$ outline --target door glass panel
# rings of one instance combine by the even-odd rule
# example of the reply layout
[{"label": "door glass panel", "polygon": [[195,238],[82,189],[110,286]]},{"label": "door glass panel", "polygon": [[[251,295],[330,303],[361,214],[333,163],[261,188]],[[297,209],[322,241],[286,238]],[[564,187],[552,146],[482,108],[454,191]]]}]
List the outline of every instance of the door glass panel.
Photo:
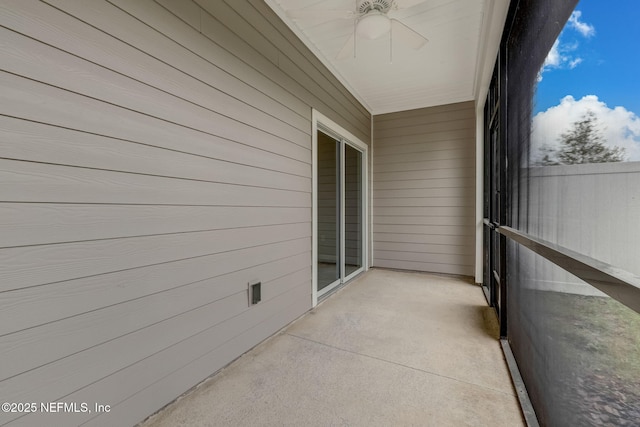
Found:
[{"label": "door glass panel", "polygon": [[318,166],[318,246],[317,250],[318,280],[318,290],[325,288],[340,279],[340,273],[339,269],[340,255],[339,248],[340,244],[339,213],[339,159],[338,154],[340,143],[322,132],[318,132],[317,144]]},{"label": "door glass panel", "polygon": [[344,265],[345,277],[359,269],[363,266],[363,250],[362,246],[363,236],[362,197],[362,153],[349,145],[345,145],[345,195],[344,199],[345,209],[345,267]]}]

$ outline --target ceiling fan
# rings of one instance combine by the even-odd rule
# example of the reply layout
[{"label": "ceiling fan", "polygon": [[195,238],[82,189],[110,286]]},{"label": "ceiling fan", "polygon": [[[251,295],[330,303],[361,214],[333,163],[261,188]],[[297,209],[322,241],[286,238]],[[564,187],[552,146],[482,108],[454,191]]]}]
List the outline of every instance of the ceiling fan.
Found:
[{"label": "ceiling fan", "polygon": [[[356,10],[326,9],[299,9],[286,11],[286,15],[293,20],[303,20],[308,19],[323,22],[338,19],[344,19],[353,20],[354,26],[354,32],[347,41],[336,57],[339,61],[355,54],[357,37],[374,40],[388,34],[391,40],[395,39],[416,50],[420,49],[428,40],[420,34],[393,17],[394,11],[411,8],[427,0],[356,0]],[[392,58],[392,43],[390,43],[390,57]]]}]

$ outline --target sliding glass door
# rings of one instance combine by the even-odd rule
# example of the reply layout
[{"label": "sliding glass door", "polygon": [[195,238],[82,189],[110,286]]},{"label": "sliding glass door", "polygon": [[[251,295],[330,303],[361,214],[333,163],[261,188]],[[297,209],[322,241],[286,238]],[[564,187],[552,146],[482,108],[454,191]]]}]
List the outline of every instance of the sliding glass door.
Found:
[{"label": "sliding glass door", "polygon": [[362,159],[363,153],[351,146],[345,143],[344,146],[344,213],[343,217],[344,225],[344,274],[347,278],[362,269],[363,265],[363,212]]},{"label": "sliding glass door", "polygon": [[317,251],[317,290],[320,291],[338,284],[341,277],[340,264],[341,252],[340,237],[341,233],[340,226],[340,190],[341,184],[340,173],[340,157],[341,143],[333,138],[318,130],[317,143],[317,160],[318,164],[317,179],[318,188],[317,193],[318,234]]},{"label": "sliding glass door", "polygon": [[353,146],[349,142],[328,130],[317,130],[317,178],[317,241],[316,245],[317,279],[317,295],[322,296],[364,269],[364,217],[363,152]]}]

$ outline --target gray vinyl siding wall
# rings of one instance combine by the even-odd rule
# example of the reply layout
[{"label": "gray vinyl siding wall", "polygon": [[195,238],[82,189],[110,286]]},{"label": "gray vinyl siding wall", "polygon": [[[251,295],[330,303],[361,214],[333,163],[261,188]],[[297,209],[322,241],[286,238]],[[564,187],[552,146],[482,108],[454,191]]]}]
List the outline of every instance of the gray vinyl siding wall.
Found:
[{"label": "gray vinyl siding wall", "polygon": [[[14,0],[0,4],[2,48],[0,66],[0,392],[4,402],[84,402],[111,405],[111,413],[0,413],[0,425],[85,425],[125,426],[137,423],[311,308],[311,110],[312,106],[365,141],[370,141],[370,115],[291,33],[261,0],[198,1],[104,0]],[[262,302],[249,308],[246,284],[255,279],[262,281]]]},{"label": "gray vinyl siding wall", "polygon": [[373,266],[474,276],[475,220],[475,111],[473,102],[461,103],[374,116],[373,173]]}]

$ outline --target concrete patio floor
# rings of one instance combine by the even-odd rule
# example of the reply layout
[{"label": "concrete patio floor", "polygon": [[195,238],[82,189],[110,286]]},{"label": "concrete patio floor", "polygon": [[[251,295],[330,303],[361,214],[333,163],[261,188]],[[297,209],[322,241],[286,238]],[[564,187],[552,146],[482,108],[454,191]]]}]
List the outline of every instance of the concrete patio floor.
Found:
[{"label": "concrete patio floor", "polygon": [[487,307],[482,291],[478,286],[457,278],[429,274],[372,269],[337,292],[311,311],[142,424],[146,427],[177,426],[523,426],[524,422],[498,338],[497,322],[491,309]]}]

